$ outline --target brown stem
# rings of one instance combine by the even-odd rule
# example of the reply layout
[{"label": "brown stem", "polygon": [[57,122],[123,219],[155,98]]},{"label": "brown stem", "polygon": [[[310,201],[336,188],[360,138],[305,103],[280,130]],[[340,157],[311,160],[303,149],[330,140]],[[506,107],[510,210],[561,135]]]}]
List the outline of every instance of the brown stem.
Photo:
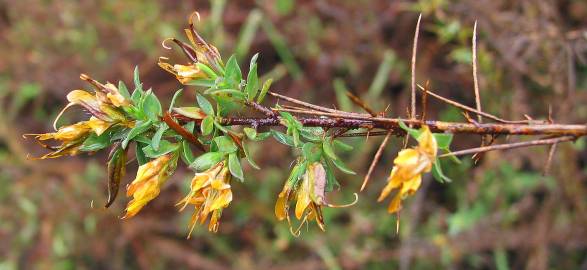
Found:
[{"label": "brown stem", "polygon": [[491,151],[498,150],[503,150],[541,145],[545,145],[556,144],[562,142],[575,140],[577,137],[569,136],[562,136],[564,137],[559,137],[547,139],[543,139],[521,142],[504,144],[488,146],[481,147],[468,149],[460,151],[451,152],[446,154],[441,155],[438,157],[458,156],[462,155],[473,154]]}]

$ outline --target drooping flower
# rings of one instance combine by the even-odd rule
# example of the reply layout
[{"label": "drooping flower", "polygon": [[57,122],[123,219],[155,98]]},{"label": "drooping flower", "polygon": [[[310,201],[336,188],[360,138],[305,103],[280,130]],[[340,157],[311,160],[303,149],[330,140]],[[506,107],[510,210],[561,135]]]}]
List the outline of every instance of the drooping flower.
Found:
[{"label": "drooping flower", "polygon": [[[315,220],[321,230],[325,232],[325,226],[322,211],[322,206],[333,207],[346,207],[356,204],[358,197],[355,192],[355,201],[345,205],[335,205],[328,203],[325,198],[326,178],[326,171],[321,163],[316,162],[309,165],[306,170],[301,181],[287,181],[284,187],[278,196],[275,207],[275,214],[278,220],[287,219],[290,224],[290,229],[293,235],[298,235],[302,225],[309,221]],[[296,198],[295,213],[296,218],[301,221],[300,227],[295,232],[291,226],[291,222],[289,218],[289,203]]]},{"label": "drooping flower", "polygon": [[[53,152],[46,154],[39,158],[40,159],[54,158],[66,155],[74,155],[78,153],[79,148],[91,132],[92,128],[87,121],[83,121],[71,125],[60,127],[56,132],[40,134],[26,134],[23,136],[34,136],[38,143],[44,147],[53,151]],[[49,146],[41,141],[52,140],[61,142],[60,146]]]},{"label": "drooping flower", "polygon": [[163,155],[151,161],[140,166],[137,173],[136,177],[131,184],[127,186],[127,195],[128,197],[132,196],[133,198],[127,205],[125,214],[123,219],[133,217],[148,203],[159,195],[162,186],[173,172],[177,158],[170,154]]},{"label": "drooping flower", "polygon": [[391,202],[388,208],[388,213],[393,213],[398,212],[401,208],[401,201],[407,197],[415,193],[421,185],[422,175],[424,173],[430,172],[436,159],[437,150],[438,146],[435,138],[427,126],[423,126],[421,134],[418,139],[418,144],[415,148],[407,149],[400,151],[394,161],[394,166],[388,178],[388,182],[382,191],[378,199],[379,202],[383,200],[394,190],[398,190]]},{"label": "drooping flower", "polygon": [[158,63],[160,67],[176,76],[176,77],[182,84],[186,84],[191,81],[208,77],[208,75],[199,68],[195,63],[200,63],[208,67],[220,75],[223,71],[224,64],[219,53],[217,48],[205,41],[198,33],[195,28],[193,18],[195,14],[199,18],[199,14],[196,12],[190,16],[189,23],[189,28],[184,29],[185,33],[191,44],[186,43],[174,38],[167,39],[163,42],[163,46],[168,49],[171,49],[165,45],[165,41],[170,40],[179,46],[191,63],[188,65],[170,64],[163,61],[168,59],[164,57],[161,57]]},{"label": "drooping flower", "polygon": [[187,65],[180,65],[178,64],[172,65],[163,61],[168,59],[162,56],[159,60],[158,64],[161,68],[174,75],[180,83],[185,84],[189,83],[189,82],[194,80],[208,78],[208,75],[204,72],[197,66],[193,64]]},{"label": "drooping flower", "polygon": [[211,215],[208,227],[209,231],[217,232],[219,225],[219,220],[222,214],[223,209],[227,207],[231,202],[233,197],[230,182],[232,177],[224,161],[218,163],[202,173],[196,173],[191,182],[190,190],[189,194],[176,204],[182,206],[179,211],[183,211],[189,204],[194,205],[195,209],[190,222],[190,231],[187,238],[189,238],[194,228],[197,223],[203,224],[207,220],[209,215]]}]

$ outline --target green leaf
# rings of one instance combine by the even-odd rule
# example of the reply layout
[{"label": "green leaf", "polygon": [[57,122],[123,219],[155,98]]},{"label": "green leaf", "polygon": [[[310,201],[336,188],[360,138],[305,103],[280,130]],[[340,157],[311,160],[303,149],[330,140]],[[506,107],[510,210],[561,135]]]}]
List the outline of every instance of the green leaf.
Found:
[{"label": "green leaf", "polygon": [[269,78],[271,79],[266,80],[263,85],[260,93],[258,97],[257,98],[257,103],[261,104],[263,101],[273,81],[273,79]]},{"label": "green leaf", "polygon": [[343,172],[347,174],[350,174],[355,175],[356,173],[345,165],[340,159],[336,159],[338,160],[332,160],[333,164],[339,169]]},{"label": "green leaf", "polygon": [[287,185],[294,186],[296,185],[298,181],[302,176],[305,172],[308,164],[305,160],[304,162],[300,162],[295,165],[290,174],[287,181]]},{"label": "green leaf", "polygon": [[214,114],[214,110],[212,105],[205,97],[198,93],[197,96],[197,101],[201,109],[209,116],[213,116]]},{"label": "green leaf", "polygon": [[148,145],[144,147],[143,146],[143,151],[146,157],[152,158],[156,158],[165,154],[175,151],[179,148],[179,145],[175,143],[172,143],[166,140],[162,140],[160,143],[160,147],[157,150],[152,147],[152,145]]},{"label": "green leaf", "polygon": [[298,147],[301,144],[299,130],[295,128],[292,128],[292,136],[293,138],[294,146]]},{"label": "green leaf", "polygon": [[259,79],[257,73],[257,66],[256,62],[258,55],[258,53],[251,58],[249,73],[247,77],[247,83],[245,89],[246,94],[247,92],[247,100],[251,101],[252,100],[254,99],[259,89]]},{"label": "green leaf", "polygon": [[240,83],[242,79],[242,73],[236,59],[235,55],[232,55],[229,59],[226,64],[225,71],[225,79],[229,85],[234,86],[238,86]]},{"label": "green leaf", "polygon": [[453,137],[453,134],[441,133],[434,133],[433,136],[435,137],[439,149],[448,150],[452,141]]},{"label": "green leaf", "polygon": [[152,123],[150,119],[146,121],[137,121],[135,127],[131,129],[127,136],[122,142],[122,148],[125,149],[130,141],[135,137],[141,134],[146,131],[152,127]]},{"label": "green leaf", "polygon": [[230,153],[229,156],[228,162],[230,173],[235,177],[242,182],[244,181],[244,176],[240,161],[238,157],[237,153]]},{"label": "green leaf", "polygon": [[247,144],[244,141],[243,143],[243,151],[247,160],[252,167],[258,170],[260,169],[260,168],[256,162],[255,162],[250,154]]},{"label": "green leaf", "polygon": [[416,129],[410,128],[404,123],[400,119],[399,124],[399,126],[404,130],[412,137],[417,140],[420,136],[422,132],[421,131]]},{"label": "green leaf", "polygon": [[202,120],[201,125],[201,129],[202,135],[208,135],[212,133],[214,126],[214,119],[212,115],[210,115],[208,116]]},{"label": "green leaf", "polygon": [[334,150],[333,146],[332,141],[330,138],[326,138],[322,143],[322,148],[325,154],[330,158],[334,160],[338,159],[338,158],[335,153]]},{"label": "green leaf", "polygon": [[326,174],[326,178],[327,182],[326,183],[325,192],[330,192],[334,190],[336,188],[340,188],[340,185],[336,179],[333,170],[329,164],[327,163],[329,162],[324,162],[326,163],[323,163],[325,170]]},{"label": "green leaf", "polygon": [[135,66],[133,77],[135,88],[134,92],[132,93],[139,91],[137,92],[141,92],[143,91],[142,86],[142,82],[141,84],[139,74],[139,70],[138,66]]},{"label": "green leaf", "polygon": [[155,134],[154,134],[152,138],[151,143],[152,148],[156,151],[159,149],[159,145],[164,132],[168,129],[168,125],[163,122],[162,122],[159,127]]},{"label": "green leaf", "polygon": [[231,98],[229,99],[243,100],[247,97],[246,96],[243,92],[233,89],[217,89],[219,90],[214,90],[207,93],[209,94],[218,97]]},{"label": "green leaf", "polygon": [[196,66],[202,70],[205,73],[213,80],[217,80],[216,79],[218,76],[211,68],[206,65],[202,63],[198,62],[197,64],[196,62]]},{"label": "green leaf", "polygon": [[232,153],[237,151],[238,147],[235,143],[230,137],[226,136],[219,136],[213,139],[217,147],[219,152],[228,153]]},{"label": "green leaf", "polygon": [[175,106],[176,99],[180,96],[183,91],[183,89],[180,89],[176,91],[173,96],[169,107],[168,112],[171,112],[173,109],[174,104]]},{"label": "green leaf", "polygon": [[148,91],[144,99],[143,103],[141,107],[143,111],[148,118],[149,119],[153,121],[158,121],[159,118],[162,114],[162,107],[158,99],[152,92]]},{"label": "green leaf", "polygon": [[196,79],[198,80],[193,80],[186,83],[184,84],[187,85],[194,86],[209,87],[213,87],[216,85],[216,81],[212,79]]},{"label": "green leaf", "polygon": [[446,176],[444,175],[440,162],[438,158],[436,158],[432,168],[432,173],[434,177],[438,182],[443,183],[448,183],[452,182],[452,180]]},{"label": "green leaf", "polygon": [[126,86],[123,81],[119,81],[118,88],[119,92],[124,98],[129,99],[131,97],[127,87]]},{"label": "green leaf", "polygon": [[214,165],[220,162],[224,159],[225,155],[224,153],[218,152],[208,152],[198,157],[191,163],[189,167],[197,170],[198,171],[203,171],[208,169]]},{"label": "green leaf", "polygon": [[254,129],[253,128],[245,127],[243,130],[245,134],[249,139],[254,140],[255,140],[257,135],[257,131]]},{"label": "green leaf", "polygon": [[300,135],[304,138],[310,141],[315,142],[322,142],[323,140],[323,138],[321,136],[317,135],[306,127],[304,127],[304,128],[300,130]]},{"label": "green leaf", "polygon": [[303,127],[303,125],[291,114],[289,112],[285,112],[281,111],[280,114],[284,119],[287,123],[286,124],[287,127],[293,127],[297,129],[302,129]]},{"label": "green leaf", "polygon": [[92,152],[100,150],[105,148],[111,145],[110,134],[112,133],[108,132],[105,132],[99,136],[94,133],[91,134],[83,143],[80,147],[79,150],[81,151]]},{"label": "green leaf", "polygon": [[273,136],[279,143],[290,146],[294,146],[294,141],[292,137],[281,132],[273,130],[270,131]]},{"label": "green leaf", "polygon": [[343,142],[339,140],[333,140],[333,145],[337,148],[338,148],[343,151],[351,151],[353,148],[354,147],[350,145]]},{"label": "green leaf", "polygon": [[191,164],[194,162],[195,158],[192,151],[190,147],[190,143],[186,140],[184,140],[180,143],[182,144],[182,149],[181,153],[184,160],[186,164]]},{"label": "green leaf", "polygon": [[320,160],[322,156],[322,146],[315,143],[308,142],[303,145],[302,150],[303,155],[308,162],[312,163],[316,162]]},{"label": "green leaf", "polygon": [[136,149],[136,159],[139,165],[143,165],[147,163],[149,161],[142,149],[144,149],[142,148],[148,145],[146,144],[138,142],[135,143]]}]

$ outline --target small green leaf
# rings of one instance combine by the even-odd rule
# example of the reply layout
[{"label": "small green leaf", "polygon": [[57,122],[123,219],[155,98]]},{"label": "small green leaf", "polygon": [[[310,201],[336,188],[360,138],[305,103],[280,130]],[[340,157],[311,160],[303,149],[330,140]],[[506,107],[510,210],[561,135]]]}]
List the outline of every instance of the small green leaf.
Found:
[{"label": "small green leaf", "polygon": [[325,192],[330,192],[334,190],[336,188],[340,188],[340,185],[336,179],[333,170],[329,164],[326,162],[324,163],[324,167],[326,172],[326,178],[327,182],[326,183]]},{"label": "small green leaf", "polygon": [[317,135],[313,132],[312,131],[307,129],[307,127],[305,127],[301,130],[300,131],[300,135],[307,140],[314,142],[322,142],[323,140],[321,136]]},{"label": "small green leaf", "polygon": [[220,152],[208,152],[198,157],[191,163],[189,167],[192,168],[196,169],[198,171],[203,171],[208,169],[214,165],[220,162],[224,159],[225,154]]},{"label": "small green leaf", "polygon": [[271,133],[276,140],[282,144],[290,146],[294,146],[294,141],[292,137],[281,132],[273,130],[271,130]]},{"label": "small green leaf", "polygon": [[175,143],[172,143],[166,140],[162,140],[160,143],[160,147],[157,150],[152,147],[152,145],[148,145],[144,147],[142,149],[146,157],[152,158],[156,158],[158,157],[177,150],[179,147],[179,145]]},{"label": "small green leaf", "polygon": [[177,90],[174,94],[174,97],[173,95],[168,111],[169,112],[171,112],[172,111],[175,104],[176,100],[181,94],[183,91],[183,89],[181,89]]},{"label": "small green leaf", "polygon": [[316,162],[320,160],[322,156],[322,146],[315,143],[308,142],[303,145],[302,150],[303,155],[308,162],[312,163]]},{"label": "small green leaf", "polygon": [[326,138],[322,143],[322,147],[325,154],[330,158],[334,160],[338,159],[338,158],[335,153],[334,150],[333,146],[332,141],[330,138]]},{"label": "small green leaf", "polygon": [[214,114],[214,110],[212,105],[205,97],[198,93],[197,96],[197,101],[201,109],[209,116],[213,116]]},{"label": "small green leaf", "polygon": [[137,65],[134,70],[133,78],[135,86],[135,89],[133,93],[139,91],[137,92],[142,92],[142,83],[140,81],[139,73],[139,69]]},{"label": "small green leaf", "polygon": [[123,81],[119,81],[118,88],[119,92],[124,98],[129,99],[130,99],[130,94],[127,87],[126,86]]},{"label": "small green leaf", "polygon": [[243,151],[247,160],[252,167],[258,170],[260,169],[260,168],[256,162],[255,162],[250,154],[247,144],[243,142]]},{"label": "small green leaf", "polygon": [[404,130],[412,137],[417,140],[420,136],[421,135],[421,131],[417,130],[418,129],[409,128],[403,121],[399,121],[399,126]]},{"label": "small green leaf", "polygon": [[217,147],[219,152],[228,153],[232,153],[237,151],[238,147],[235,143],[230,137],[226,136],[219,136],[213,139]]},{"label": "small green leaf", "polygon": [[79,150],[81,151],[92,152],[100,150],[105,148],[111,145],[110,137],[110,133],[109,132],[105,132],[99,136],[94,133],[91,134],[83,143],[80,147]]},{"label": "small green leaf", "polygon": [[137,121],[135,127],[131,129],[127,136],[122,142],[122,148],[125,149],[130,141],[130,140],[146,131],[152,127],[152,123],[150,119],[146,121]]},{"label": "small green leaf", "polygon": [[343,142],[339,140],[333,140],[333,145],[337,148],[338,148],[343,151],[351,151],[353,148],[354,147],[350,145]]},{"label": "small green leaf", "polygon": [[255,140],[257,135],[257,131],[254,129],[253,128],[245,127],[243,130],[245,134],[249,139],[254,140]]},{"label": "small green leaf", "polygon": [[339,169],[343,172],[347,174],[350,174],[355,175],[356,173],[345,165],[340,159],[336,159],[338,160],[332,160],[333,164]]},{"label": "small green leaf", "polygon": [[216,85],[216,81],[212,79],[196,79],[198,80],[193,80],[186,83],[184,84],[187,85],[193,86],[208,87],[213,87]]},{"label": "small green leaf", "polygon": [[242,182],[244,181],[244,176],[242,168],[237,153],[230,153],[229,156],[228,162],[230,173],[235,177]]},{"label": "small green leaf", "polygon": [[152,92],[148,91],[148,92],[144,98],[144,100],[141,107],[143,111],[148,118],[149,119],[153,121],[157,121],[161,115],[162,113],[162,107],[158,99]]},{"label": "small green leaf", "polygon": [[155,134],[153,135],[151,143],[152,148],[156,151],[159,149],[159,145],[164,132],[168,129],[168,125],[163,122],[162,122],[159,127]]},{"label": "small green leaf", "polygon": [[266,80],[263,85],[260,93],[257,98],[257,103],[261,104],[263,101],[273,81],[273,79],[269,78],[271,79]]},{"label": "small green leaf", "polygon": [[198,62],[197,64],[196,62],[196,66],[202,70],[207,75],[213,80],[215,80],[218,76],[211,68],[206,65],[202,63]]},{"label": "small green leaf", "polygon": [[149,161],[142,149],[144,149],[142,148],[148,145],[146,144],[138,142],[135,143],[136,149],[136,159],[139,165],[143,165],[147,163]]},{"label": "small green leaf", "polygon": [[181,153],[184,160],[186,164],[191,164],[193,163],[195,158],[192,151],[190,147],[190,143],[186,140],[183,140],[182,143],[182,149]]},{"label": "small green leaf", "polygon": [[452,141],[453,137],[453,134],[439,133],[434,133],[433,136],[435,137],[439,149],[443,149],[448,150]]},{"label": "small green leaf", "polygon": [[290,174],[287,181],[287,185],[294,186],[296,185],[298,181],[302,176],[305,172],[308,164],[305,160],[304,162],[298,163],[295,165]]},{"label": "small green leaf", "polygon": [[212,133],[214,126],[214,119],[212,115],[210,115],[208,116],[202,120],[201,125],[201,129],[202,135],[208,135]]},{"label": "small green leaf", "polygon": [[218,97],[222,97],[232,99],[241,100],[245,100],[246,96],[243,92],[233,89],[219,89],[217,90],[209,91],[208,94]]},{"label": "small green leaf", "polygon": [[452,180],[446,176],[444,175],[440,162],[438,158],[436,158],[432,168],[432,173],[435,179],[441,183],[448,183],[452,182]]},{"label": "small green leaf", "polygon": [[238,64],[235,55],[232,55],[227,62],[225,69],[225,78],[228,83],[229,84],[233,86],[238,86],[240,83],[242,79],[242,73]]},{"label": "small green leaf", "polygon": [[247,77],[247,83],[245,87],[245,92],[247,95],[247,100],[252,101],[255,97],[259,89],[259,84],[258,80],[259,80],[257,73],[257,64],[253,64],[251,69]]}]

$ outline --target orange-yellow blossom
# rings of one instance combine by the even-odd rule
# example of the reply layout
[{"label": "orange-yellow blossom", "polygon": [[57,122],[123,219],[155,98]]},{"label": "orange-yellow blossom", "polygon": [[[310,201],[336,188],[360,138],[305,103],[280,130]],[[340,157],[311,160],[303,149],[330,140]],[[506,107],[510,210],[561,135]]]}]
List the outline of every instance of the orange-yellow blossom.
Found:
[{"label": "orange-yellow blossom", "polygon": [[230,184],[231,175],[224,161],[219,163],[202,173],[196,173],[192,180],[189,194],[180,201],[177,205],[182,205],[180,212],[189,204],[194,205],[195,209],[191,219],[190,226],[189,238],[194,228],[197,223],[203,224],[211,213],[208,229],[213,232],[217,232],[219,225],[219,220],[222,214],[223,209],[227,207],[231,202],[233,197]]},{"label": "orange-yellow blossom", "polygon": [[422,174],[430,172],[435,161],[438,146],[435,138],[427,126],[423,126],[418,141],[419,145],[414,148],[400,151],[394,161],[394,166],[388,178],[388,182],[379,196],[378,201],[384,200],[393,190],[398,189],[388,208],[388,213],[395,213],[401,209],[401,201],[408,196],[413,194],[417,191],[421,184]]},{"label": "orange-yellow blossom", "polygon": [[174,165],[174,159],[173,154],[166,154],[140,166],[137,173],[136,177],[131,184],[127,186],[127,195],[128,197],[132,196],[133,198],[127,205],[125,214],[123,218],[129,218],[134,216],[148,203],[159,195],[161,187],[167,180]]},{"label": "orange-yellow blossom", "polygon": [[[296,199],[295,211],[295,215],[298,220],[302,220],[302,225],[308,221],[315,220],[321,230],[325,232],[325,226],[322,211],[322,206],[335,207],[345,207],[353,205],[356,201],[346,205],[334,205],[327,203],[325,198],[326,178],[326,171],[321,163],[316,162],[308,165],[300,184],[294,184],[296,181],[288,181],[278,196],[275,206],[275,214],[278,220],[289,219],[289,204],[291,200]],[[290,225],[293,235],[299,235],[299,228],[294,232]]]}]

